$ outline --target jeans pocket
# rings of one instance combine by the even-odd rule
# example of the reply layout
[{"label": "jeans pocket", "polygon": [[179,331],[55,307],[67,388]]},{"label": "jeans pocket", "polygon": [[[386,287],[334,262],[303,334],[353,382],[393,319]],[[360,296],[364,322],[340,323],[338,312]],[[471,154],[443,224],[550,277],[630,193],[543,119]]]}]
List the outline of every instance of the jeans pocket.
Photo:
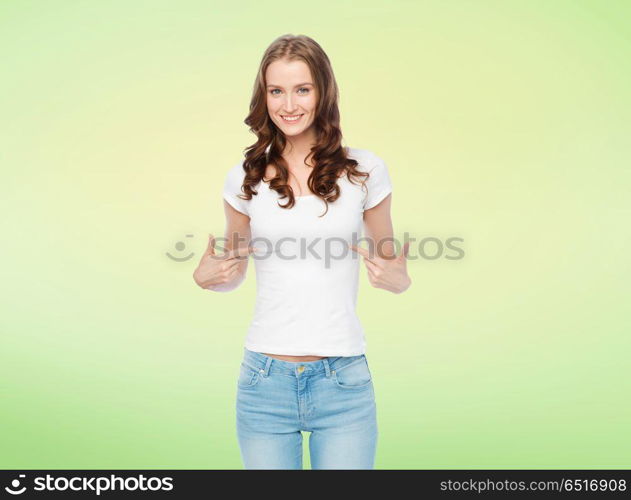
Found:
[{"label": "jeans pocket", "polygon": [[260,379],[260,372],[244,362],[242,362],[240,367],[240,371],[237,384],[239,388],[244,389],[252,388],[257,385]]},{"label": "jeans pocket", "polygon": [[353,389],[366,388],[372,386],[372,377],[366,358],[363,354],[360,359],[339,367],[331,371],[332,377],[337,386],[346,389]]}]

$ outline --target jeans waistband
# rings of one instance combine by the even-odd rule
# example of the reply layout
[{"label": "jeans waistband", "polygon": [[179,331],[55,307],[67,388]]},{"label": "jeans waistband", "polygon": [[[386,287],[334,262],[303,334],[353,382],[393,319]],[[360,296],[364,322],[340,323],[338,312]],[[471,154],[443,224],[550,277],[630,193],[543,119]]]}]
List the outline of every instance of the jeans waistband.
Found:
[{"label": "jeans waistband", "polygon": [[365,358],[365,354],[353,356],[325,357],[321,359],[312,361],[303,361],[295,362],[276,359],[259,352],[252,351],[244,347],[244,353],[243,362],[266,376],[271,372],[284,373],[289,375],[304,376],[313,375],[321,373],[325,373],[327,377],[330,375],[331,370],[338,370],[342,367],[353,363]]}]

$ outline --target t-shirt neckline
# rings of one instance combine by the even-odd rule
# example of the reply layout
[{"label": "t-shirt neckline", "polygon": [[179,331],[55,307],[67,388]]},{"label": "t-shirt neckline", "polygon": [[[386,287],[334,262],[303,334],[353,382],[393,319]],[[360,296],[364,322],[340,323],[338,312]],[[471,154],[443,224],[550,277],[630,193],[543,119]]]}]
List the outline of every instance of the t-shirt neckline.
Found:
[{"label": "t-shirt neckline", "polygon": [[[312,194],[310,195],[299,196],[295,196],[294,194],[294,198],[298,199],[313,198],[318,196],[314,194]],[[272,191],[270,187],[269,182],[262,179],[261,182],[263,182],[265,185],[268,191]]]}]

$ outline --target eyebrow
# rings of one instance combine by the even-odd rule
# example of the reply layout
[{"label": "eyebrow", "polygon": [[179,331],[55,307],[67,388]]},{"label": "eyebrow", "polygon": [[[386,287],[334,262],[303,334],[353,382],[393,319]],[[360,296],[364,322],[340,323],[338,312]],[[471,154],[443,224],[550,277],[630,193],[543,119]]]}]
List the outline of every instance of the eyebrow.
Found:
[{"label": "eyebrow", "polygon": [[[299,84],[294,87],[294,88],[306,85],[314,85],[310,82],[305,82],[300,84]],[[277,85],[271,84],[270,84],[266,86],[268,87],[283,88],[283,87]]]}]

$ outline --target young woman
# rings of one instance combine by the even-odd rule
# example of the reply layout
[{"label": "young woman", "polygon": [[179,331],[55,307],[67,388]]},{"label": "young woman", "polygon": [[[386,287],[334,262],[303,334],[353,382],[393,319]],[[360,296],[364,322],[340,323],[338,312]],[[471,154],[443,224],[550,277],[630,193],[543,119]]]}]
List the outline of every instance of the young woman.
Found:
[{"label": "young woman", "polygon": [[[373,469],[378,435],[374,387],[366,356],[364,332],[355,312],[358,284],[359,256],[363,256],[371,285],[397,294],[404,291],[412,284],[406,269],[407,242],[399,255],[395,254],[390,213],[392,187],[385,163],[370,150],[343,147],[338,107],[338,89],[328,57],[316,42],[308,37],[287,35],[276,39],[266,51],[261,61],[246,122],[259,140],[246,150],[245,159],[232,167],[226,176],[223,192],[226,221],[226,254],[215,255],[213,235],[193,278],[201,287],[220,292],[236,289],[245,278],[250,254],[255,260],[257,296],[254,314],[248,331],[237,386],[236,411],[238,440],[244,465],[248,469],[302,469],[302,431],[310,431],[309,446],[312,469]],[[367,232],[369,251],[358,246],[363,224]]]}]

